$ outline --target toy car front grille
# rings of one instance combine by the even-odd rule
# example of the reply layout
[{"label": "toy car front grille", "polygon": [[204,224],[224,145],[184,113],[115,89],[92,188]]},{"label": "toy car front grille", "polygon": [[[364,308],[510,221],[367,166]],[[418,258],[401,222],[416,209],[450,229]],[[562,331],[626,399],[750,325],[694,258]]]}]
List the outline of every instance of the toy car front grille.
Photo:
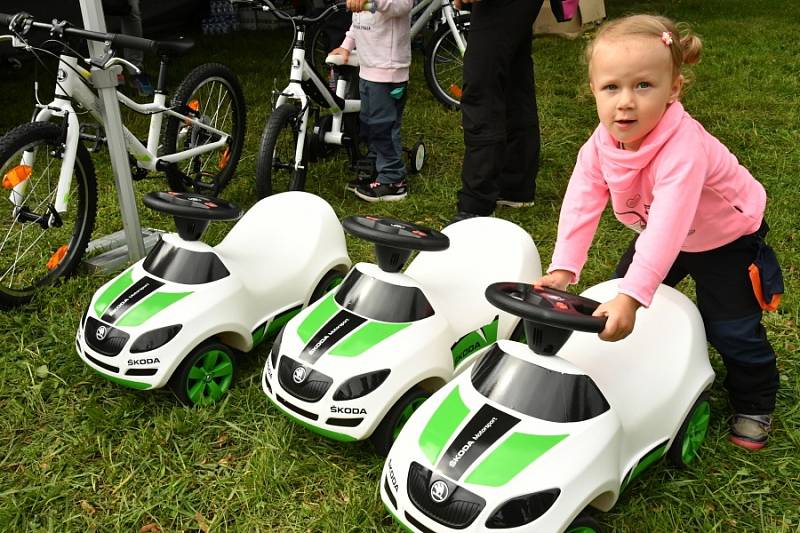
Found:
[{"label": "toy car front grille", "polygon": [[329,377],[312,369],[305,368],[305,374],[302,380],[296,380],[295,371],[304,365],[284,355],[280,360],[279,364],[278,375],[279,382],[283,388],[293,396],[298,398],[307,402],[315,402],[320,400],[325,394],[332,384],[333,380]]},{"label": "toy car front grille", "polygon": [[92,317],[88,317],[86,323],[84,331],[84,338],[88,345],[93,349],[103,355],[112,357],[119,354],[129,339],[129,335],[122,331],[109,325],[103,323]]},{"label": "toy car front grille", "polygon": [[432,471],[413,461],[409,469],[407,491],[411,502],[423,513],[428,517],[450,528],[460,529],[468,527],[477,517],[485,506],[485,500],[473,493],[459,486],[447,481],[449,489],[449,497],[439,504],[431,498],[431,483]]}]

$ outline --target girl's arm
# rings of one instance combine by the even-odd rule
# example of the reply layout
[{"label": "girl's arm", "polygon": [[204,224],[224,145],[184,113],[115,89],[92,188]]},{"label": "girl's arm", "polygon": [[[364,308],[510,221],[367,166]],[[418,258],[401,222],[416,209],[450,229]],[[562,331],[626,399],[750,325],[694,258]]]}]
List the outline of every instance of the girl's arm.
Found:
[{"label": "girl's arm", "polygon": [[665,146],[654,168],[653,200],[649,210],[647,225],[637,240],[633,259],[627,273],[620,284],[620,292],[631,296],[645,306],[649,306],[657,287],[665,278],[687,238],[697,214],[700,200],[708,170],[708,162],[702,141],[695,136],[686,136],[679,142]]},{"label": "girl's arm", "polygon": [[368,2],[374,4],[374,9],[391,17],[408,16],[413,6],[413,0],[368,0]]},{"label": "girl's arm", "polygon": [[581,149],[564,198],[559,218],[558,234],[552,261],[547,271],[552,272],[558,270],[571,272],[573,276],[571,283],[577,283],[583,266],[587,258],[588,250],[609,197],[608,187],[602,177],[594,143],[594,134]]}]

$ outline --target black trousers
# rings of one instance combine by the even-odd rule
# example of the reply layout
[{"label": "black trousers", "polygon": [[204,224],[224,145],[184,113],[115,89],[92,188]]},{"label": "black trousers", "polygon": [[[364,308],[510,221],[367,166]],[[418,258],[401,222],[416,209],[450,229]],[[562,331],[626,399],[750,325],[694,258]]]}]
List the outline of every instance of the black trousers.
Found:
[{"label": "black trousers", "polygon": [[541,7],[542,0],[483,0],[472,4],[468,46],[464,60],[464,83],[461,103],[465,150],[462,172],[462,188],[458,193],[458,210],[483,215],[492,214],[498,197],[515,201],[532,201],[535,195],[536,179],[539,163],[540,137],[531,52],[533,23]]},{"label": "black trousers", "polygon": [[[765,329],[761,323],[762,310],[756,298],[748,274],[748,268],[755,258],[760,246],[767,246],[763,239],[769,229],[765,221],[759,230],[718,248],[702,252],[680,252],[663,283],[673,287],[689,274],[695,282],[697,304],[703,319],[708,340],[720,354],[728,372],[724,384],[729,393],[730,401],[735,412],[747,414],[769,414],[774,410],[779,378],[774,350],[768,340]],[[635,237],[617,265],[616,271],[617,277],[623,277],[631,263],[635,249]]]}]

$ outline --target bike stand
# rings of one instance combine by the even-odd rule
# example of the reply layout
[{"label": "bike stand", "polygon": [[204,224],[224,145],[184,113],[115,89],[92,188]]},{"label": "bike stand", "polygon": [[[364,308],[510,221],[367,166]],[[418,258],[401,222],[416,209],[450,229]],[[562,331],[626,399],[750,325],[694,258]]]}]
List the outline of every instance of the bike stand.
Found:
[{"label": "bike stand", "polygon": [[[123,229],[91,241],[88,245],[85,255],[90,257],[82,261],[81,268],[88,272],[95,273],[112,273],[120,270],[130,263],[129,252],[126,242],[126,233]],[[141,234],[146,254],[156,245],[164,231],[151,228],[141,228]]]},{"label": "bike stand", "polygon": [[[96,243],[116,242],[125,244],[112,250],[116,259],[100,260],[99,264],[104,265],[103,270],[117,268],[128,262],[132,263],[145,256],[145,238],[141,229],[134,193],[127,151],[122,133],[122,124],[119,106],[116,96],[117,77],[114,71],[106,71],[92,67],[91,82],[98,90],[106,120],[107,143],[113,171],[123,226],[123,230],[109,236],[97,240],[89,244],[89,250],[104,246]],[[105,32],[106,28],[101,0],[79,0],[85,30]],[[103,57],[102,44],[89,41],[88,46],[93,60]],[[85,261],[91,264],[98,257]]]}]

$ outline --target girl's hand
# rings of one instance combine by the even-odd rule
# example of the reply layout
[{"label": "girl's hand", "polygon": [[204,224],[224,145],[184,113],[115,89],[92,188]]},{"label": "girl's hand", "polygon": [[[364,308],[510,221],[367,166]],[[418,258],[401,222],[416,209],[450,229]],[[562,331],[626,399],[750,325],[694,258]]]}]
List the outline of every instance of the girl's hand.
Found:
[{"label": "girl's hand", "polygon": [[636,310],[642,305],[637,300],[625,294],[618,294],[613,300],[603,303],[594,311],[593,316],[607,316],[607,321],[605,327],[598,335],[602,340],[614,342],[626,338],[632,331],[635,324],[635,318]]},{"label": "girl's hand", "polygon": [[344,65],[345,64],[347,64],[349,59],[350,51],[345,48],[339,47],[329,52],[328,56],[329,55],[339,55],[343,56]]},{"label": "girl's hand", "polygon": [[537,287],[548,287],[564,291],[573,279],[574,275],[572,272],[565,270],[554,270],[533,282],[533,285]]},{"label": "girl's hand", "polygon": [[354,13],[360,12],[366,9],[365,4],[368,3],[364,0],[346,0],[346,9]]}]

